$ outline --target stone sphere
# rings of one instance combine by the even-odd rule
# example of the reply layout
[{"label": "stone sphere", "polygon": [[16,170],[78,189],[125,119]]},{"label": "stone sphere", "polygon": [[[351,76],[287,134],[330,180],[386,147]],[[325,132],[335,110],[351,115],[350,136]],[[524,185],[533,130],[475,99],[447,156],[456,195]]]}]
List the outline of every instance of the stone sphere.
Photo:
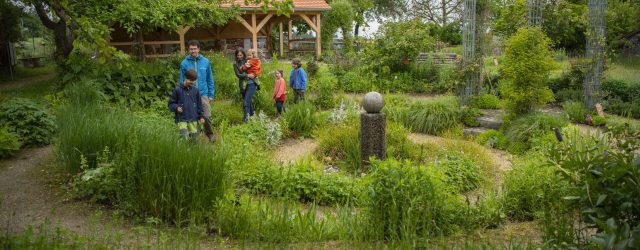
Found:
[{"label": "stone sphere", "polygon": [[362,104],[367,113],[379,113],[382,109],[384,106],[384,100],[381,94],[377,92],[369,92],[364,96]]}]

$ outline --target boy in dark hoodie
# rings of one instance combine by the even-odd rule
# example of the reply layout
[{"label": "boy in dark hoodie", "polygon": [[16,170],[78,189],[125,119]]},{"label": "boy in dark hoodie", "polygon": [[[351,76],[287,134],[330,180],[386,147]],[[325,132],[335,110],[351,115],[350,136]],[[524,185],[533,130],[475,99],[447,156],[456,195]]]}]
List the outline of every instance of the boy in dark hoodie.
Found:
[{"label": "boy in dark hoodie", "polygon": [[197,71],[193,70],[188,70],[185,74],[185,76],[183,84],[179,84],[174,90],[168,104],[168,108],[175,113],[175,121],[179,128],[181,137],[185,139],[191,139],[196,140],[198,136],[197,122],[204,123],[204,118],[201,100],[199,90],[194,85],[198,78]]}]

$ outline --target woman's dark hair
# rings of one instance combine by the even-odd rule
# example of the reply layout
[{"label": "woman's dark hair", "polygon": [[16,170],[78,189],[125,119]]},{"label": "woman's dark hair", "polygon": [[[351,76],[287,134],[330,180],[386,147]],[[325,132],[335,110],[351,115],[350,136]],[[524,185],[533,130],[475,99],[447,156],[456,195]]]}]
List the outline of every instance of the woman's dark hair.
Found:
[{"label": "woman's dark hair", "polygon": [[243,59],[246,59],[246,53],[243,49],[237,48],[239,49],[236,49],[234,55],[236,60],[238,55],[240,53],[244,54],[243,55]]}]

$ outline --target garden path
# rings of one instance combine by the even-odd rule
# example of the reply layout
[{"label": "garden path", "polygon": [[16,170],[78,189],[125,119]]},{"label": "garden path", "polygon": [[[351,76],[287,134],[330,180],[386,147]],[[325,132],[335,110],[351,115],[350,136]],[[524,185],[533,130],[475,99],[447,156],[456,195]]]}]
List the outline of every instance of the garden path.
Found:
[{"label": "garden path", "polygon": [[13,89],[20,87],[25,87],[34,84],[39,83],[50,80],[56,77],[58,75],[55,73],[48,73],[50,74],[46,74],[27,78],[8,82],[2,83],[0,83],[0,91],[8,90]]},{"label": "garden path", "polygon": [[316,140],[307,138],[302,140],[296,139],[287,139],[283,140],[274,153],[273,158],[275,161],[284,165],[290,164],[296,161],[304,158],[311,155],[315,151],[318,146],[318,142]]},{"label": "garden path", "polygon": [[51,226],[65,228],[77,234],[87,236],[102,237],[106,231],[113,232],[125,231],[124,227],[113,225],[106,220],[105,216],[101,216],[102,212],[97,206],[83,202],[70,199],[70,195],[63,188],[66,184],[61,177],[59,171],[54,168],[55,163],[52,145],[47,147],[26,149],[22,150],[11,159],[0,161],[0,230],[4,232],[20,232],[31,226],[36,227],[50,221]]}]

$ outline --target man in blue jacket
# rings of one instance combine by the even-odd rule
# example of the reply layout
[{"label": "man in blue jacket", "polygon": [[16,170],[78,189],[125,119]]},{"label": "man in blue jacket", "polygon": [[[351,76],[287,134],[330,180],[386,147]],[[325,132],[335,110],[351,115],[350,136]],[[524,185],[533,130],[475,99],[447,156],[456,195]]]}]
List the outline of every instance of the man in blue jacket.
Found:
[{"label": "man in blue jacket", "polygon": [[199,91],[205,120],[204,125],[204,131],[211,142],[215,142],[215,135],[214,137],[211,121],[211,111],[210,102],[214,100],[214,93],[215,93],[213,72],[211,68],[210,61],[199,53],[200,49],[200,45],[198,41],[194,40],[188,41],[189,53],[181,63],[180,68],[180,77],[179,81],[182,85],[184,81],[185,72],[192,69],[197,72],[197,82],[195,85]]},{"label": "man in blue jacket", "polygon": [[305,101],[304,93],[306,88],[307,82],[307,77],[306,73],[302,67],[301,61],[297,58],[292,60],[292,66],[293,68],[290,73],[290,86],[294,91],[294,103],[296,103],[300,100]]}]

